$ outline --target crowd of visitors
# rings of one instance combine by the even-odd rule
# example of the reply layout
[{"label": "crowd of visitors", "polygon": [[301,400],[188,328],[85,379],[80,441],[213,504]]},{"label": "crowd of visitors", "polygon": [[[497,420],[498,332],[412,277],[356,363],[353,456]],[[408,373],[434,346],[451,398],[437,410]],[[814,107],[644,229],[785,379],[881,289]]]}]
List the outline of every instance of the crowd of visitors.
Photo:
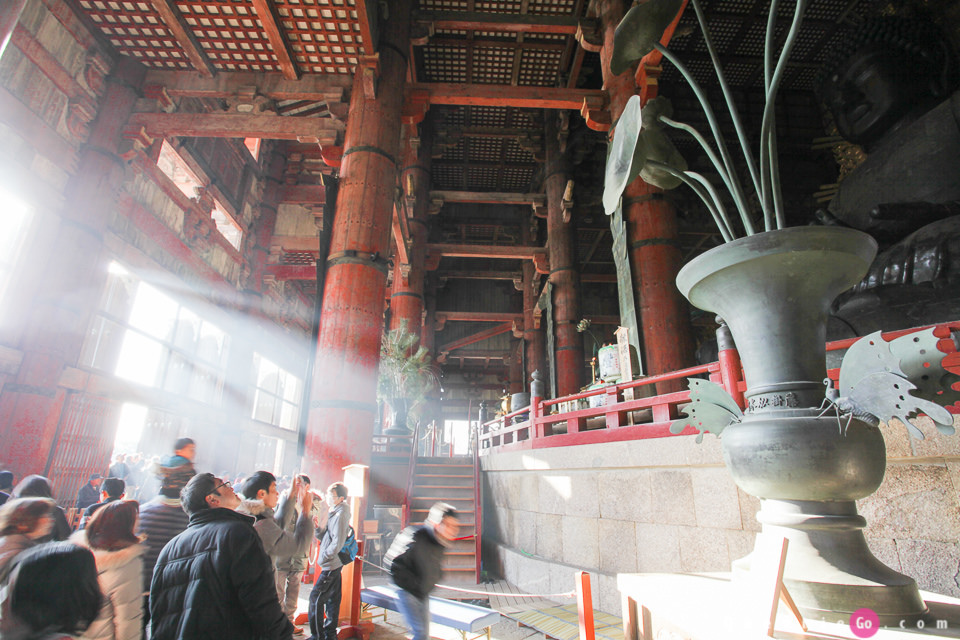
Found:
[{"label": "crowd of visitors", "polygon": [[[327,490],[328,517],[322,498],[312,492],[309,477],[278,478],[265,470],[231,481],[232,474],[195,473],[196,444],[186,437],[174,443],[171,454],[150,462],[157,495],[148,496],[149,481],[136,473],[143,460],[118,455],[106,474],[92,474],[78,493],[75,507],[81,514],[76,531],[72,531],[63,509],[53,500],[50,480],[38,475],[27,476],[14,486],[11,472],[0,473],[0,638],[15,640],[117,640],[209,638],[244,640],[289,639],[305,632],[293,624],[300,584],[313,538],[320,540],[319,578],[311,596],[310,624],[313,640],[334,640],[339,616],[341,563],[336,554],[344,544],[349,520],[346,486],[337,482]],[[323,519],[328,526],[316,528]]]},{"label": "crowd of visitors", "polygon": [[[118,456],[106,477],[94,473],[77,494],[77,509],[83,509],[77,530],[72,532],[64,511],[53,499],[50,480],[31,474],[13,486],[13,475],[0,471],[0,636],[4,640],[176,640],[226,638],[233,640],[289,640],[306,632],[293,624],[300,585],[312,540],[318,540],[317,575],[308,600],[309,640],[336,640],[341,599],[343,562],[350,521],[347,486],[333,482],[322,497],[311,491],[310,477],[279,478],[263,470],[231,483],[229,474],[195,473],[196,444],[187,437],[174,442],[172,454],[152,463],[157,495],[142,504],[131,498],[131,460]],[[401,591],[401,609],[417,640],[427,640],[427,597],[439,578],[443,549],[457,533],[456,512],[447,505],[437,504],[422,527],[403,532],[386,556]],[[138,494],[144,496],[145,479],[136,477]]]}]

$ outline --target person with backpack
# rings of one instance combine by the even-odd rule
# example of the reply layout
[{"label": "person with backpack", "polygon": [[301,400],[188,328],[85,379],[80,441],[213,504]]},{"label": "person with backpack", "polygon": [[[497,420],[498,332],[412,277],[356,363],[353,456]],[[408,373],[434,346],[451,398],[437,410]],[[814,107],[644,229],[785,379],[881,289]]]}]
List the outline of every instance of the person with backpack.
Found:
[{"label": "person with backpack", "polygon": [[398,588],[399,608],[413,635],[412,640],[429,640],[429,595],[441,578],[444,549],[455,539],[460,527],[455,507],[439,502],[432,506],[424,523],[418,527],[407,527],[397,536],[383,560]]},{"label": "person with backpack", "polygon": [[341,575],[343,563],[339,555],[347,539],[350,519],[350,511],[346,500],[348,493],[346,486],[341,482],[335,482],[329,486],[325,495],[329,511],[326,530],[316,532],[320,543],[317,564],[320,570],[310,594],[308,614],[311,634],[309,640],[336,640],[342,591]]}]

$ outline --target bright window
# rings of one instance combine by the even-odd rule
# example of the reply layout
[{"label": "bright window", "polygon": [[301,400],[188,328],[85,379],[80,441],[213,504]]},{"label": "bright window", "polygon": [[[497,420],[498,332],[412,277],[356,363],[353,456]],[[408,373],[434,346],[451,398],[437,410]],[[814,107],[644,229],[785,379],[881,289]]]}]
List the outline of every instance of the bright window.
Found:
[{"label": "bright window", "polygon": [[296,430],[298,426],[302,388],[302,381],[295,376],[259,354],[254,353],[254,368],[256,372],[256,385],[252,415],[254,419],[290,430]]},{"label": "bright window", "polygon": [[93,322],[81,355],[81,363],[86,366],[111,372],[121,378],[146,386],[157,388],[211,404],[219,403],[227,361],[228,337],[218,326],[149,284],[142,281],[114,261],[109,268],[108,281],[99,311]]},{"label": "bright window", "polygon": [[31,218],[30,211],[26,203],[0,188],[0,300],[2,300],[14,276],[14,269],[26,238]]}]

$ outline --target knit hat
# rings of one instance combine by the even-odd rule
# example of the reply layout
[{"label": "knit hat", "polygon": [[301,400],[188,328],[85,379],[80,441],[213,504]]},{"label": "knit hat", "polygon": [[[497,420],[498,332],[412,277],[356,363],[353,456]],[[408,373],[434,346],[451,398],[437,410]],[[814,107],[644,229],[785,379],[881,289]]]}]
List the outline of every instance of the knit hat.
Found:
[{"label": "knit hat", "polygon": [[14,474],[10,471],[4,470],[0,472],[0,490],[5,489],[11,489],[13,484]]}]

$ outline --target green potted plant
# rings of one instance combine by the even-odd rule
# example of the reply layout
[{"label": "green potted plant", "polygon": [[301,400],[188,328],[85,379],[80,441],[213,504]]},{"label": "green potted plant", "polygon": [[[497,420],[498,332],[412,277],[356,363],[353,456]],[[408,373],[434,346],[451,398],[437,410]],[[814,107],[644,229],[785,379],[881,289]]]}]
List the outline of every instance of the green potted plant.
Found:
[{"label": "green potted plant", "polygon": [[389,407],[390,425],[384,432],[392,435],[409,433],[419,417],[420,410],[427,398],[438,382],[437,370],[427,349],[419,344],[419,336],[408,330],[405,322],[398,328],[388,331],[384,336],[381,346],[377,397]]}]

